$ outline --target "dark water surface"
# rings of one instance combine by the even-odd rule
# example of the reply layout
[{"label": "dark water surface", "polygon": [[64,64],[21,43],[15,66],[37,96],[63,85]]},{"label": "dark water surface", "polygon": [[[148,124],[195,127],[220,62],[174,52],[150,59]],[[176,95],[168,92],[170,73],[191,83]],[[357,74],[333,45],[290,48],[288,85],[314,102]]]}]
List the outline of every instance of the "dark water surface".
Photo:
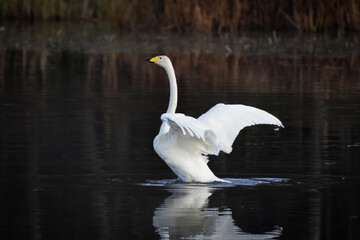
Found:
[{"label": "dark water surface", "polygon": [[[356,37],[337,39],[329,37],[295,37],[284,34],[251,34],[236,39],[170,35],[148,35],[117,33],[112,26],[92,25],[54,24],[24,27],[14,24],[4,27],[0,33],[0,239],[281,239],[359,239],[360,167],[360,70],[359,43]],[[230,179],[235,184],[182,184],[174,181],[175,176],[153,151],[152,142],[160,127],[160,115],[167,109],[168,83],[164,70],[142,60],[153,55],[165,53],[173,60],[179,87],[179,111],[194,116],[200,115],[218,102],[245,104],[263,109],[277,116],[286,128],[275,131],[271,126],[257,126],[244,129],[235,141],[232,154],[211,158],[209,165],[217,176]]]}]

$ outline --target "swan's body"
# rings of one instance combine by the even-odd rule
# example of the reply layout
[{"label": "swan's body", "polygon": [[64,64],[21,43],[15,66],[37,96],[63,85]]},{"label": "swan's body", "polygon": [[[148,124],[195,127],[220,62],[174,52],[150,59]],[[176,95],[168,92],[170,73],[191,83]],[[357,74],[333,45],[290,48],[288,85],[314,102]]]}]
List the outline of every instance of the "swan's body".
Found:
[{"label": "swan's body", "polygon": [[154,138],[154,148],[157,153],[180,179],[185,182],[227,182],[217,177],[216,177],[207,165],[208,161],[207,154],[218,155],[221,150],[228,154],[232,151],[232,145],[240,130],[245,127],[257,124],[270,124],[283,127],[279,119],[264,111],[256,108],[243,105],[232,105],[218,104],[197,119],[185,115],[180,113],[175,113],[177,104],[177,86],[175,74],[171,61],[167,56],[157,56],[147,60],[163,67],[166,71],[168,75],[170,84],[170,96],[169,105],[166,113],[161,116],[162,123],[159,134]]}]

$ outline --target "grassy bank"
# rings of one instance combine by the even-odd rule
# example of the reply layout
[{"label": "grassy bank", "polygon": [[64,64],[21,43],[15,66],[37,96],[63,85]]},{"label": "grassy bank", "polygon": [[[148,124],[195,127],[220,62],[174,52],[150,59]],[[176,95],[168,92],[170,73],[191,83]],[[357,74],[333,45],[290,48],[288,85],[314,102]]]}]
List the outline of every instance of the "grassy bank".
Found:
[{"label": "grassy bank", "polygon": [[79,0],[75,1],[61,0],[2,0],[0,4],[0,17],[2,21],[9,19],[19,19],[28,21],[43,20],[107,20],[116,21],[123,30],[173,31],[223,34],[224,33],[237,33],[247,30],[296,30],[302,32],[317,32],[336,31],[341,34],[347,31],[360,31],[360,1],[356,0],[339,1],[335,0],[301,0],[297,1],[287,0],[241,0],[237,1],[225,0],[216,0],[212,1],[202,0],[195,1],[183,0],[97,0]]}]

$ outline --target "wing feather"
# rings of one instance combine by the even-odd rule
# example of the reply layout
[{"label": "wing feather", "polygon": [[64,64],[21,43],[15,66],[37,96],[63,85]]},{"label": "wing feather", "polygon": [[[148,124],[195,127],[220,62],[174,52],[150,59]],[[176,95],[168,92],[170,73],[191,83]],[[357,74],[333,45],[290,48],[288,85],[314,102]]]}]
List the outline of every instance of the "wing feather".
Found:
[{"label": "wing feather", "polygon": [[219,150],[216,144],[216,137],[212,130],[202,123],[196,119],[192,117],[186,116],[180,113],[166,113],[161,116],[161,120],[169,124],[170,128],[169,132],[174,135],[178,136],[181,134],[183,138],[192,138],[197,141],[195,142],[200,144],[198,149],[201,154],[218,154]]},{"label": "wing feather", "polygon": [[180,113],[166,113],[161,116],[161,120],[167,123],[170,127],[169,133],[173,135],[181,136],[184,138],[192,138],[196,143],[199,154],[211,154],[218,155],[219,151],[223,151],[229,154],[232,150],[232,145],[235,139],[241,130],[246,127],[258,124],[269,124],[283,127],[281,121],[274,116],[267,112],[257,108],[243,105],[233,105],[217,104],[207,112],[196,119]]},{"label": "wing feather", "polygon": [[235,139],[241,130],[246,127],[258,124],[269,124],[284,127],[279,119],[267,112],[257,108],[243,105],[226,105],[221,103],[216,105],[207,112],[199,117],[198,120],[205,125],[214,132],[217,138],[217,145],[220,150],[229,153],[232,151],[232,145]]}]

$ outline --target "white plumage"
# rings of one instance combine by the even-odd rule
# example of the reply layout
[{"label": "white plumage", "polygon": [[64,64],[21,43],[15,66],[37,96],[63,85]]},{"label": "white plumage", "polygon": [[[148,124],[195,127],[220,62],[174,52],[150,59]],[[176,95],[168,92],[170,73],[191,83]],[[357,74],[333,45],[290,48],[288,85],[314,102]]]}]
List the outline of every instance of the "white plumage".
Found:
[{"label": "white plumage", "polygon": [[170,86],[170,98],[167,112],[160,117],[163,122],[159,133],[154,140],[154,148],[157,153],[180,179],[185,182],[215,182],[213,181],[227,182],[217,177],[216,177],[207,165],[208,161],[207,155],[217,155],[222,151],[229,154],[232,150],[232,145],[239,132],[245,127],[260,124],[271,124],[283,127],[281,121],[274,116],[262,110],[253,107],[242,105],[227,105],[220,103],[211,108],[210,110],[196,119],[181,113],[175,113],[177,104],[177,87],[175,73],[170,60],[167,56],[157,56],[147,60],[163,67],[168,74]]}]

